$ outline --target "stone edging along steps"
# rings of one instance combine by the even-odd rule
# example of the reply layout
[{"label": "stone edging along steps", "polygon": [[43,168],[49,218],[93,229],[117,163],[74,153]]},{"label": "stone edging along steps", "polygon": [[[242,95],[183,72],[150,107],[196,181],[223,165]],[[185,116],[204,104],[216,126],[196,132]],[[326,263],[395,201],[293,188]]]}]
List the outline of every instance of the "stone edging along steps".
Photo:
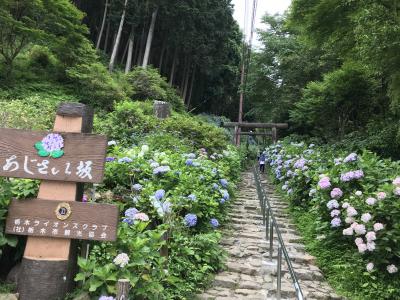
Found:
[{"label": "stone edging along steps", "polygon": [[[265,228],[262,224],[262,217],[259,206],[259,202],[252,172],[243,172],[237,198],[233,204],[230,223],[224,231],[224,237],[221,242],[228,254],[227,266],[226,270],[216,275],[211,287],[197,297],[197,299],[213,299],[217,300],[240,299],[264,300],[276,299],[276,286],[277,252],[278,242],[275,238],[272,262],[269,258],[269,243],[265,238]],[[328,300],[344,299],[334,293],[330,286],[326,282],[320,270],[315,265],[315,259],[306,253],[300,237],[296,232],[295,227],[286,212],[287,204],[274,192],[274,188],[264,177],[262,182],[276,219],[279,224],[282,236],[301,286],[305,299]],[[285,262],[283,259],[282,272],[282,289],[281,293],[282,299],[296,299],[295,291]]]}]

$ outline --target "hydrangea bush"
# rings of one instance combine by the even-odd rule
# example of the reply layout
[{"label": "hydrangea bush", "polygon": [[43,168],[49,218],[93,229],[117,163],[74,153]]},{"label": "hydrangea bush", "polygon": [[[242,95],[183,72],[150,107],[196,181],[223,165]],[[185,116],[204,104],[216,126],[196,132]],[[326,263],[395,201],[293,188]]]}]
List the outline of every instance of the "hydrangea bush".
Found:
[{"label": "hydrangea bush", "polygon": [[387,290],[377,297],[381,299],[400,297],[400,293],[390,288],[400,282],[398,270],[400,263],[400,170],[399,163],[388,160],[382,160],[376,155],[368,151],[361,153],[344,153],[330,150],[326,147],[317,147],[313,144],[297,143],[287,140],[267,148],[267,159],[273,178],[289,201],[294,210],[311,212],[315,218],[314,227],[318,239],[325,243],[353,254],[358,264],[364,271],[360,273],[366,294],[370,293],[367,287],[375,289],[378,280],[387,285]]},{"label": "hydrangea bush", "polygon": [[185,298],[205,284],[211,273],[221,269],[224,255],[218,243],[219,237],[218,229],[227,217],[227,210],[234,190],[237,171],[240,167],[240,157],[234,146],[227,146],[225,151],[208,153],[204,148],[185,152],[167,147],[162,151],[148,143],[127,148],[119,146],[119,142],[110,142],[106,162],[104,184],[96,186],[95,198],[97,202],[115,203],[120,207],[121,217],[118,232],[118,239],[116,243],[97,244],[92,248],[88,260],[80,259],[79,264],[81,271],[75,279],[83,282],[83,289],[99,296],[115,295],[116,280],[120,278],[130,279],[132,297],[147,297],[151,294],[156,299]]}]

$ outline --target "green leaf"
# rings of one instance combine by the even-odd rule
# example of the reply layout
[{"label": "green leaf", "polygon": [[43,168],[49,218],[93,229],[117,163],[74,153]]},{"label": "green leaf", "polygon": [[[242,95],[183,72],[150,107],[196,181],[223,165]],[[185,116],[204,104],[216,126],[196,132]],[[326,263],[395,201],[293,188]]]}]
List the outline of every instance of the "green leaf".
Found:
[{"label": "green leaf", "polygon": [[36,142],[34,146],[37,150],[41,151],[39,150],[44,150],[44,148],[42,142],[38,142],[37,143]]},{"label": "green leaf", "polygon": [[38,155],[42,157],[46,157],[49,156],[50,153],[43,149],[44,150],[39,150],[38,153]]},{"label": "green leaf", "polygon": [[50,155],[51,157],[55,158],[59,158],[63,156],[64,155],[64,151],[62,150],[55,150],[57,151],[52,151]]}]

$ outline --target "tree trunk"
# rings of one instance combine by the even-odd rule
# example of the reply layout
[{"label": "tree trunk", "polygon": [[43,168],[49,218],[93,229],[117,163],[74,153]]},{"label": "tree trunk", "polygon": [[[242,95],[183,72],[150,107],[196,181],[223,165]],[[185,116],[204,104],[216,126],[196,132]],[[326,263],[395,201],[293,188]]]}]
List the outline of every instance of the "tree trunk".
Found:
[{"label": "tree trunk", "polygon": [[158,68],[161,75],[163,61],[165,52],[166,52],[166,43],[164,39],[162,46],[160,57]]},{"label": "tree trunk", "polygon": [[114,47],[112,52],[110,61],[109,66],[109,71],[112,72],[114,68],[114,65],[116,58],[121,37],[122,29],[124,24],[126,12],[126,8],[127,6],[128,0],[125,0],[124,5],[124,6],[121,18],[117,35],[116,40],[114,44]]},{"label": "tree trunk", "polygon": [[145,38],[145,25],[143,25],[141,37],[139,48],[139,50],[137,58],[137,63],[135,63],[139,66],[141,65],[142,61],[144,48]]},{"label": "tree trunk", "polygon": [[96,50],[99,50],[100,45],[104,28],[105,23],[107,14],[108,6],[108,0],[105,0],[105,5],[103,17],[101,27],[96,44]]},{"label": "tree trunk", "polygon": [[183,96],[184,87],[187,73],[188,65],[187,58],[185,58],[184,68],[183,71],[180,85],[179,86],[181,96]]},{"label": "tree trunk", "polygon": [[174,78],[176,65],[178,50],[177,52],[177,47],[174,52],[172,68],[171,69],[170,78],[169,82],[170,86],[172,86],[174,82]]},{"label": "tree trunk", "polygon": [[195,76],[196,70],[194,66],[193,71],[191,81],[189,93],[187,104],[187,109],[189,112],[191,101],[192,95],[195,78]]},{"label": "tree trunk", "polygon": [[128,54],[125,67],[125,74],[126,74],[131,70],[132,60],[133,51],[134,41],[134,28],[132,24],[131,32],[129,38]]},{"label": "tree trunk", "polygon": [[121,63],[122,65],[123,63],[125,60],[125,59],[127,52],[129,44],[129,40],[130,36],[129,36],[125,44],[125,45],[124,49],[123,54],[120,61]]},{"label": "tree trunk", "polygon": [[158,11],[158,7],[156,7],[152,14],[151,24],[150,25],[148,34],[147,39],[146,47],[143,60],[142,67],[146,68],[148,64],[151,47],[153,37],[154,33],[155,24]]},{"label": "tree trunk", "polygon": [[188,64],[187,72],[185,76],[185,78],[183,90],[183,94],[182,99],[183,97],[183,102],[186,103],[186,99],[188,87],[188,82],[189,82],[191,66]]},{"label": "tree trunk", "polygon": [[106,34],[103,48],[104,52],[107,53],[108,43],[109,37],[110,25],[110,21],[108,21],[107,24]]}]

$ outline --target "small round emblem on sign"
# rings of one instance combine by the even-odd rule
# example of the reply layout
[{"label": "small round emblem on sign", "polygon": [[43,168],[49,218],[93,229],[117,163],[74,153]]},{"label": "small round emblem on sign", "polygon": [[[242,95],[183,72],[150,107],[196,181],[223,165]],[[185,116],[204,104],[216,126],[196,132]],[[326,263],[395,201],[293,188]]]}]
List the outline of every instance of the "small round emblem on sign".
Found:
[{"label": "small round emblem on sign", "polygon": [[71,208],[69,204],[65,202],[58,204],[57,208],[56,208],[55,212],[57,219],[61,220],[65,220],[70,216],[72,212]]}]

